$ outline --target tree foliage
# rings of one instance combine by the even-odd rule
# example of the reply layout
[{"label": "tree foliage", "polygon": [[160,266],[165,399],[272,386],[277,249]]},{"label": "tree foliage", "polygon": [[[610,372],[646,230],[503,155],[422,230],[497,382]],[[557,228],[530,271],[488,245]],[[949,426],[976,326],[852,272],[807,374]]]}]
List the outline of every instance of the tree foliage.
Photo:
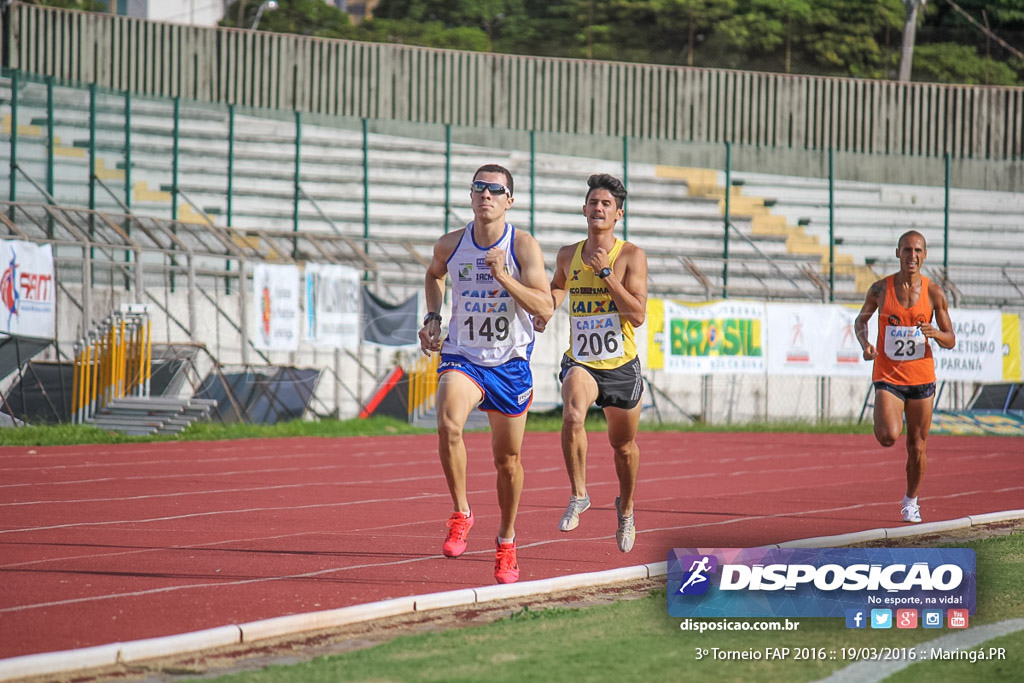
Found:
[{"label": "tree foliage", "polygon": [[[374,18],[357,25],[333,5],[322,0],[279,0],[279,9],[263,13],[259,30],[325,37],[419,45],[466,50],[732,68],[880,78],[895,78],[905,14],[904,0],[381,0],[374,10]],[[948,82],[1024,84],[1024,64],[942,0],[932,0],[920,12],[913,78]],[[956,0],[975,21],[1024,51],[1024,0]],[[261,0],[234,0],[227,9],[222,25],[250,28]],[[43,4],[106,12],[107,0],[39,0]]]}]

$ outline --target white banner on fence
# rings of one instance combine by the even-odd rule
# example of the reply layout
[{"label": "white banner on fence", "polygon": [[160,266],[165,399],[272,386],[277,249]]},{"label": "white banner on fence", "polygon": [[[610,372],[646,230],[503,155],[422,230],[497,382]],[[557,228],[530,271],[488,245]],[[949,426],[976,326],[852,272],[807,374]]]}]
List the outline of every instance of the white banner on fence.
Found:
[{"label": "white banner on fence", "polygon": [[309,263],[305,268],[306,326],[306,340],[317,346],[346,349],[358,349],[360,338],[360,271],[346,266]]},{"label": "white banner on fence", "polygon": [[949,311],[956,338],[956,344],[953,349],[945,350],[932,341],[937,380],[957,380],[998,383],[1003,381],[1003,354],[1002,313],[998,310],[950,309]]},{"label": "white banner on fence", "polygon": [[0,298],[4,306],[0,313],[0,333],[46,339],[54,339],[56,335],[56,284],[52,248],[50,244],[39,245],[29,242],[0,240]]},{"label": "white banner on fence", "polygon": [[664,368],[668,372],[700,374],[723,373],[765,373],[764,350],[765,304],[761,302],[725,301],[694,305],[684,305],[665,299],[664,304]]},{"label": "white banner on fence", "polygon": [[255,347],[261,350],[278,351],[296,351],[299,346],[299,310],[300,272],[297,265],[273,265],[257,263],[253,265],[253,283],[252,312],[253,328],[251,338]]},{"label": "white banner on fence", "polygon": [[[769,374],[784,375],[871,377],[872,363],[863,360],[863,353],[854,333],[854,322],[860,307],[853,308],[837,305],[767,303],[767,370]],[[877,315],[869,322],[869,340],[877,336]]]}]

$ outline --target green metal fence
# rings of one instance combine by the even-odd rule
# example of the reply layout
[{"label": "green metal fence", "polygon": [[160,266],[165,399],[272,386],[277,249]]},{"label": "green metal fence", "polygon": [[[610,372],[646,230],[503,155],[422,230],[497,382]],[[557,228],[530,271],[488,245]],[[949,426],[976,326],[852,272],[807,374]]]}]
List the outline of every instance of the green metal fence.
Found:
[{"label": "green metal fence", "polygon": [[[934,275],[962,306],[1021,306],[1024,302],[1024,259],[1019,248],[1019,217],[1024,211],[1024,193],[982,193],[956,186],[952,167],[983,162],[914,157],[888,158],[891,173],[925,185],[852,183],[879,157],[832,150],[771,150],[731,143],[689,143],[345,117],[218,105],[69,85],[12,71],[0,79],[1,105],[10,134],[2,145],[10,202],[37,202],[236,228],[263,245],[262,258],[304,260],[298,249],[299,234],[330,234],[357,241],[368,261],[352,261],[397,296],[417,287],[433,238],[471,219],[466,184],[476,165],[497,160],[516,174],[517,204],[510,219],[536,236],[546,252],[579,238],[584,227],[578,217],[587,174],[603,170],[622,177],[631,191],[620,233],[649,251],[652,295],[692,299],[745,298],[857,302],[870,282],[882,274],[900,233],[914,227],[928,236]],[[231,294],[238,260],[223,260],[225,292]],[[1014,174],[1013,163],[984,162],[986,173]],[[779,174],[761,174],[764,154],[771,154]],[[123,219],[121,228],[130,239],[137,223]],[[181,276],[170,267],[169,286],[173,293]],[[291,233],[290,246],[281,248],[282,232]],[[126,275],[122,286],[130,291],[136,284]],[[275,233],[272,248],[260,232]],[[135,252],[124,250],[124,264],[130,264]]]}]

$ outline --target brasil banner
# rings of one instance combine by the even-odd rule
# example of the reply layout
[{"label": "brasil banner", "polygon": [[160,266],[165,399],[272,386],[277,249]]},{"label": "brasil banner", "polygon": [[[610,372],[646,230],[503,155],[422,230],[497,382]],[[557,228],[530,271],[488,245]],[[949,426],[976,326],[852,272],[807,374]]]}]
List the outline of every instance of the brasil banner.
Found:
[{"label": "brasil banner", "polygon": [[698,374],[709,374],[722,372],[737,373],[765,373],[765,304],[760,302],[727,301],[690,305],[664,300],[663,366],[667,372]]}]

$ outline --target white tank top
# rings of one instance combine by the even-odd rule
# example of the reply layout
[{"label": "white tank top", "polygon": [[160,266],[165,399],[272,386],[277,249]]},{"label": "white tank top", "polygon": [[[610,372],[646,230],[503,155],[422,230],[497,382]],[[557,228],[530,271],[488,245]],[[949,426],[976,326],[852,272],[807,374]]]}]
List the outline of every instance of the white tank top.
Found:
[{"label": "white tank top", "polygon": [[534,342],[534,333],[531,315],[517,303],[505,289],[493,279],[490,269],[485,263],[485,255],[489,249],[496,247],[506,252],[505,267],[515,280],[520,280],[520,269],[514,250],[515,228],[507,223],[500,239],[492,245],[480,245],[475,241],[472,221],[466,228],[458,245],[447,261],[448,273],[453,286],[452,312],[448,333],[442,348],[442,353],[459,355],[478,365],[494,367],[516,358],[529,360]]}]

